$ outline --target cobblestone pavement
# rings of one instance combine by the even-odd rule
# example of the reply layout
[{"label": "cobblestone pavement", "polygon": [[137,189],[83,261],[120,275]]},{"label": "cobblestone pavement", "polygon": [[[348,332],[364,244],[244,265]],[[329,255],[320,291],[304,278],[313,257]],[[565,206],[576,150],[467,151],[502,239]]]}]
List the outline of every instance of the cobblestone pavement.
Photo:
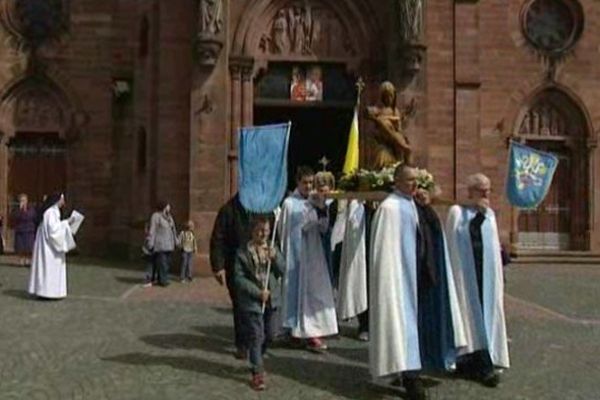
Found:
[{"label": "cobblestone pavement", "polygon": [[[83,260],[69,264],[69,297],[62,301],[39,301],[30,299],[24,291],[28,275],[28,268],[0,265],[0,400],[169,399],[397,399],[402,394],[384,390],[369,383],[366,345],[352,339],[353,326],[344,326],[342,339],[329,341],[330,351],[322,356],[299,350],[273,348],[266,363],[269,389],[259,394],[249,389],[247,365],[231,356],[231,319],[225,291],[210,279],[199,279],[190,284],[173,283],[169,288],[141,289],[138,284],[142,272]],[[600,268],[591,266],[551,266],[513,266],[507,274],[507,306],[512,368],[503,374],[503,383],[496,389],[485,388],[476,383],[449,377],[433,378],[428,389],[431,399],[498,399],[515,400],[538,399],[600,399],[600,312],[598,307],[600,280]]]}]

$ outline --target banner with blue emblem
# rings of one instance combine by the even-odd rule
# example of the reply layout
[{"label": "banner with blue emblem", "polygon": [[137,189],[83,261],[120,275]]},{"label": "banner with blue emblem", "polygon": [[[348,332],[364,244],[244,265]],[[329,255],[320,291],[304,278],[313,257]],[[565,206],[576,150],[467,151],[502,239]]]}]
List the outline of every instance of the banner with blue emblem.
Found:
[{"label": "banner with blue emblem", "polygon": [[507,176],[506,193],[510,203],[514,206],[521,208],[536,208],[544,199],[549,189],[558,164],[558,158],[552,154],[534,149],[525,145],[511,141],[509,152],[508,172]]},{"label": "banner with blue emblem", "polygon": [[255,213],[269,213],[276,209],[284,196],[287,188],[287,163],[288,147],[291,123],[250,127],[245,127],[239,130],[239,173],[238,180],[240,200],[244,208]]}]

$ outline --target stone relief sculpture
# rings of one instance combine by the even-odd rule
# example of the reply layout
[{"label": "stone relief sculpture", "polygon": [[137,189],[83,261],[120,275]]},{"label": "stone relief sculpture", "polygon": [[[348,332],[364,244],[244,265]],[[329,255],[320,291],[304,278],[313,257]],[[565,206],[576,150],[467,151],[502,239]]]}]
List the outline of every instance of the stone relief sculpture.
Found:
[{"label": "stone relief sculpture", "polygon": [[298,1],[290,4],[278,11],[269,26],[269,30],[261,37],[260,47],[263,52],[280,55],[290,54],[295,55],[341,55],[352,54],[353,48],[344,40],[347,40],[346,30],[335,14],[322,6],[313,6],[307,1]]},{"label": "stone relief sculpture", "polygon": [[290,40],[288,28],[288,23],[287,14],[285,9],[280,9],[275,20],[273,23],[272,34],[272,42],[273,52],[277,54],[285,54],[289,52],[290,48]]},{"label": "stone relief sculpture", "polygon": [[40,129],[49,130],[56,130],[60,128],[61,120],[61,110],[54,104],[50,98],[42,97],[34,97],[34,95],[27,95],[17,101],[14,117],[14,124],[21,129],[27,129],[36,130]]},{"label": "stone relief sculpture", "polygon": [[200,33],[216,35],[221,31],[223,26],[222,11],[222,0],[200,0],[199,7],[199,29]]},{"label": "stone relief sculpture", "polygon": [[423,7],[423,0],[398,0],[399,15],[402,40],[404,43],[418,42],[421,34]]},{"label": "stone relief sculpture", "polygon": [[541,103],[530,109],[524,116],[519,129],[519,133],[528,135],[561,136],[566,134],[567,121],[558,109],[554,105],[546,103]]}]

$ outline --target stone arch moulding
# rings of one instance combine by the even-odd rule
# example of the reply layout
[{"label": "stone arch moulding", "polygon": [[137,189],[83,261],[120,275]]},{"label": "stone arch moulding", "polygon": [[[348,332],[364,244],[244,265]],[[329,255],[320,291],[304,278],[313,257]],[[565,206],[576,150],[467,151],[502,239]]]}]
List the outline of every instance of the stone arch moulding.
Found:
[{"label": "stone arch moulding", "polygon": [[43,131],[51,130],[59,133],[60,137],[69,142],[77,139],[83,128],[88,122],[88,117],[83,111],[78,98],[66,86],[66,90],[47,75],[36,74],[17,77],[7,84],[0,92],[0,130],[3,134],[2,139],[5,142],[15,135],[17,130]]},{"label": "stone arch moulding", "polygon": [[[314,0],[307,2],[303,2],[295,0],[258,0],[248,3],[242,15],[244,15],[235,31],[231,49],[231,57],[253,58],[258,65],[263,64],[265,59],[284,59],[312,61],[333,59],[352,64],[349,68],[358,67],[362,60],[384,60],[384,44],[382,40],[374,40],[384,38],[374,12],[366,2],[358,0],[340,0],[332,1]],[[327,15],[321,14],[322,22],[316,15],[312,15],[312,32],[316,29],[326,36],[327,22],[333,21],[335,26],[331,29],[342,30],[335,32],[336,36],[346,36],[345,42],[348,46],[346,54],[330,56],[321,54],[315,54],[310,51],[303,52],[298,49],[284,54],[266,51],[265,48],[273,45],[263,41],[270,39],[272,25],[279,13],[292,12],[297,8],[299,12],[306,12],[307,8],[311,10],[323,10]],[[305,7],[300,9],[301,3]]]},{"label": "stone arch moulding", "polygon": [[555,82],[550,83],[545,83],[536,87],[531,87],[528,94],[520,94],[513,97],[509,105],[508,112],[509,121],[513,121],[510,133],[510,137],[518,137],[524,115],[527,111],[545,92],[554,91],[562,94],[577,110],[581,115],[581,121],[584,126],[584,139],[591,144],[598,141],[597,135],[592,122],[592,118],[582,99],[572,90],[566,86]]},{"label": "stone arch moulding", "polygon": [[[596,151],[598,139],[587,108],[581,98],[566,86],[554,83],[546,83],[533,88],[528,95],[514,96],[510,105],[510,117],[512,122],[510,137],[536,147],[541,146],[542,150],[551,143],[553,148],[569,160],[568,174],[573,198],[567,200],[570,216],[568,222],[569,241],[568,249],[589,251],[592,247],[592,233],[595,229],[595,194],[591,188],[595,187],[597,165],[598,161]],[[519,220],[521,212],[515,208],[511,208],[512,221],[511,226],[511,245],[519,246]],[[556,184],[564,186],[558,180]]]}]

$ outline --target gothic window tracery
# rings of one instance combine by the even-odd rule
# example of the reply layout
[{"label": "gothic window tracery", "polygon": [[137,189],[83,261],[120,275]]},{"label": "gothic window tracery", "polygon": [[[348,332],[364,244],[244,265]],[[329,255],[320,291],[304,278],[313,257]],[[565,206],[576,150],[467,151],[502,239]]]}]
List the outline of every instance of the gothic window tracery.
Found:
[{"label": "gothic window tracery", "polygon": [[571,49],[578,40],[583,28],[583,14],[580,4],[575,0],[531,0],[524,6],[522,17],[522,26],[523,32],[530,45],[538,51],[548,55],[559,55]]}]

